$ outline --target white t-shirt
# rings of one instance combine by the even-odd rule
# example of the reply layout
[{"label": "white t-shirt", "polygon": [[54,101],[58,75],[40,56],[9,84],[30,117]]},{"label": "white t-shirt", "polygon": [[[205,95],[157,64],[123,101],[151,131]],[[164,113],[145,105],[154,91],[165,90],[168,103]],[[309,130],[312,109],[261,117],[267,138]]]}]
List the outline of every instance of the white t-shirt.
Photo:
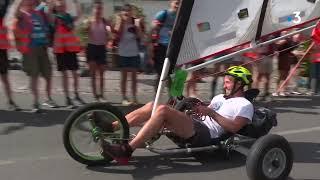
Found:
[{"label": "white t-shirt", "polygon": [[[245,98],[243,97],[238,97],[227,99],[225,99],[223,94],[222,94],[215,96],[212,100],[209,106],[211,108],[217,112],[217,113],[226,118],[233,120],[238,116],[246,118],[250,120],[251,123],[254,111],[254,109],[252,103]],[[212,138],[216,138],[220,136],[225,132],[223,128],[215,121],[208,116],[207,115],[205,119],[203,122],[210,130],[211,139]]]},{"label": "white t-shirt", "polygon": [[137,39],[137,35],[135,33],[129,32],[129,28],[134,28],[135,26],[131,24],[126,24],[128,23],[124,24],[124,28],[122,36],[120,39],[119,46],[119,55],[123,57],[134,57],[139,55],[139,51]]}]

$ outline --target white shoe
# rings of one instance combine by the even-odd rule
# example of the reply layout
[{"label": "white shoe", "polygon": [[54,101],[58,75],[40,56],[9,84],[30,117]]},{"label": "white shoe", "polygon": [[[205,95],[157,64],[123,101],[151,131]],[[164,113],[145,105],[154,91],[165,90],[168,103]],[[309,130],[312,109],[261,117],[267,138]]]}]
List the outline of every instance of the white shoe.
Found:
[{"label": "white shoe", "polygon": [[55,108],[59,107],[55,101],[51,99],[50,99],[46,101],[41,105],[46,106],[47,106],[51,108]]},{"label": "white shoe", "polygon": [[301,95],[303,94],[297,91],[292,91],[291,94],[297,95]]},{"label": "white shoe", "polygon": [[127,106],[129,106],[133,104],[132,102],[131,102],[127,99],[123,99],[122,104],[122,105]]},{"label": "white shoe", "polygon": [[282,97],[287,96],[285,92],[281,92],[280,91],[279,96],[284,96]]},{"label": "white shoe", "polygon": [[312,96],[316,93],[312,92],[306,92],[305,94],[308,96]]}]

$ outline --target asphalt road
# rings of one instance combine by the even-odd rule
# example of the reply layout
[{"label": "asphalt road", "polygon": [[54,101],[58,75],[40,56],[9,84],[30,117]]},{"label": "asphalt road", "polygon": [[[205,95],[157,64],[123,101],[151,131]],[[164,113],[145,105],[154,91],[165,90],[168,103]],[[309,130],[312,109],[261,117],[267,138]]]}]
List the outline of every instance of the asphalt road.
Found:
[{"label": "asphalt road", "polygon": [[[103,167],[88,167],[78,163],[69,157],[63,147],[62,142],[62,130],[64,121],[71,111],[63,109],[49,109],[40,114],[35,114],[27,112],[12,112],[4,110],[0,110],[0,180],[54,180],[58,179],[63,180],[75,179],[79,180],[96,179],[127,179],[182,179],[186,180],[197,179],[231,179],[244,180],[248,179],[246,174],[245,163],[246,158],[239,154],[235,153],[230,160],[226,160],[213,153],[204,153],[200,156],[195,157],[183,155],[165,156],[160,156],[149,152],[143,149],[139,149],[134,153],[134,157],[128,166],[118,166],[113,164]],[[290,175],[290,179],[299,180],[320,180],[320,101],[320,97],[296,97],[294,98],[278,98],[262,105],[270,107],[278,112],[278,117],[279,125],[271,131],[285,136],[289,141],[294,151],[295,156],[293,169]],[[31,98],[30,93],[22,91],[16,94],[16,99],[21,106],[26,109],[30,106]],[[149,93],[141,94],[142,104],[152,98],[152,87],[146,86]],[[117,97],[117,91],[109,91],[115,99],[113,103],[125,112],[132,110],[118,105],[119,97]],[[165,138],[163,138],[156,144],[160,147],[165,147],[173,144]],[[3,92],[0,91],[0,109],[6,109]],[[60,103],[63,103],[63,99],[60,93],[55,92],[54,98]],[[83,94],[86,100],[91,100],[88,95]],[[21,85],[15,85],[16,90]]]}]

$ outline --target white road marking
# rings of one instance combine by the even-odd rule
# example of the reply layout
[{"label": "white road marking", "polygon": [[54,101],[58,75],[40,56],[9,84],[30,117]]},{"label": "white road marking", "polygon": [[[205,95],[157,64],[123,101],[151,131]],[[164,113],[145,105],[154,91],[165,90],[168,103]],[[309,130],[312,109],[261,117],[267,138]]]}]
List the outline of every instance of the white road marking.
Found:
[{"label": "white road marking", "polygon": [[309,132],[320,131],[320,126],[316,127],[302,129],[292,130],[285,131],[275,132],[275,134],[282,135],[287,135],[296,134],[305,133]]},{"label": "white road marking", "polygon": [[52,155],[48,156],[36,157],[31,157],[17,158],[13,158],[10,160],[0,160],[0,166],[12,164],[16,164],[17,162],[26,161],[39,161],[43,160],[58,159],[65,159],[70,158],[66,155]]},{"label": "white road marking", "polygon": [[9,161],[11,160],[6,161],[0,160],[0,166],[5,165],[13,164],[17,162],[14,161]]}]

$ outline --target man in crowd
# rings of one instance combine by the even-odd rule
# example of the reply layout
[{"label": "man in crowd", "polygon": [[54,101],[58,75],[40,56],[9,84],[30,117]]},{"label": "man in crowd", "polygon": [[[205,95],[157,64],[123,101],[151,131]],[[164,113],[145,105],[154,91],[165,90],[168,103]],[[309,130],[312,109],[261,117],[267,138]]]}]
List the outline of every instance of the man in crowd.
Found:
[{"label": "man in crowd", "polygon": [[46,89],[48,100],[43,104],[53,108],[58,106],[52,99],[51,96],[51,82],[52,72],[51,63],[48,56],[47,47],[49,43],[49,25],[47,17],[43,10],[44,9],[37,10],[37,6],[41,3],[37,0],[22,0],[18,6],[16,13],[17,22],[14,28],[14,32],[15,36],[17,49],[22,53],[23,57],[23,68],[26,73],[30,78],[30,85],[33,96],[34,96],[33,111],[37,112],[40,110],[39,97],[38,83],[40,74],[46,81]]},{"label": "man in crowd", "polygon": [[166,55],[166,53],[171,37],[172,30],[173,28],[177,13],[180,4],[180,0],[170,0],[170,8],[167,10],[163,10],[157,13],[155,18],[153,22],[153,25],[151,35],[152,35],[151,40],[152,38],[151,54],[152,59],[150,63],[153,64],[158,76],[157,77],[157,82],[159,81],[163,66]]}]

